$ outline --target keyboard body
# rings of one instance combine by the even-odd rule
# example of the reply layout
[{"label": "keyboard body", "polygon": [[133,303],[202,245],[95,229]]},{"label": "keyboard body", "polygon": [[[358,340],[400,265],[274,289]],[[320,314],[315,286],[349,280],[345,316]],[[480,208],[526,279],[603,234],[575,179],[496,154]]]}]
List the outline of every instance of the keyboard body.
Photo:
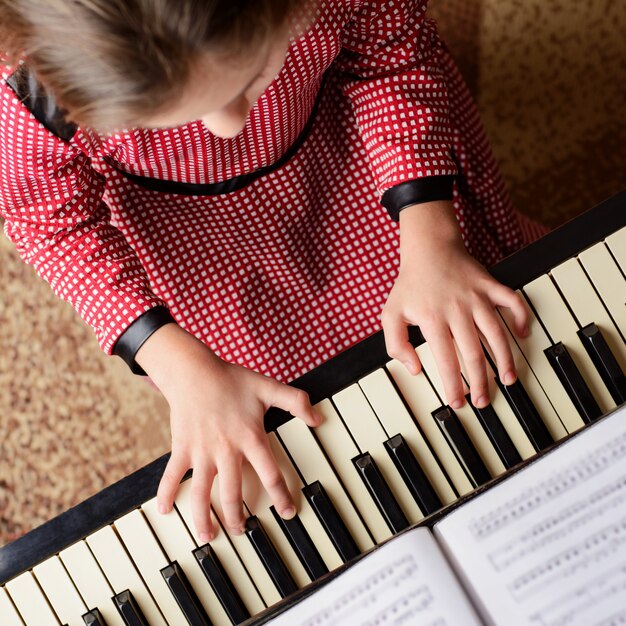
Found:
[{"label": "keyboard body", "polygon": [[[543,238],[504,260],[489,270],[498,280],[514,289],[524,289],[537,317],[543,316],[540,303],[546,281],[557,286],[559,294],[566,294],[568,287],[559,283],[561,272],[552,272],[557,266],[564,267],[563,280],[569,279],[565,269],[574,271],[574,281],[583,259],[582,253],[594,246],[602,246],[602,256],[610,258],[615,265],[607,272],[618,279],[613,289],[601,288],[620,294],[626,290],[624,279],[626,256],[626,191],[611,198],[552,232]],[[0,593],[11,598],[11,581],[73,545],[107,527],[155,497],[158,484],[168,459],[165,455],[62,514],[0,549]],[[345,392],[358,381],[369,380],[376,371],[386,371],[409,414],[415,414],[414,406],[402,393],[402,385],[388,373],[392,371],[385,349],[382,331],[348,349],[290,384],[307,392],[313,405],[324,402],[334,411],[342,411],[343,402],[348,407],[359,401]],[[561,443],[589,422],[614,409],[624,399],[619,395],[620,373],[613,368],[612,374],[618,388],[614,398],[608,382],[598,409],[601,414],[586,418],[585,414],[593,400],[580,399],[581,405],[577,407],[583,426],[566,426],[555,436],[555,427],[547,426],[552,438],[538,448],[528,452],[518,459],[514,456],[505,471],[493,470],[493,463],[500,463],[501,459],[487,465],[488,479],[478,480],[479,470],[460,463],[467,476],[455,483],[446,461],[438,457],[437,462],[451,489],[452,496],[444,496],[440,488],[441,505],[430,509],[417,522],[407,514],[408,525],[431,524],[454,508],[483,491]],[[332,579],[368,550],[359,550],[359,555],[316,577],[311,584],[299,585],[271,606],[251,615],[245,624],[260,624]],[[619,328],[626,303],[617,301],[604,309],[613,325],[612,352],[624,353],[624,328]],[[270,409],[264,418],[267,433],[278,433],[278,439],[284,442],[283,431],[292,417],[282,411]],[[444,416],[439,415],[441,431],[458,461],[463,453],[453,430],[445,433]],[[410,328],[410,341],[419,351],[424,342],[418,328]],[[550,331],[549,321],[541,321],[552,348],[562,340]],[[377,538],[370,527],[370,537],[374,546],[386,540],[385,533]],[[429,436],[424,436],[433,455],[437,457],[437,447]],[[595,369],[601,369],[606,362],[602,360],[604,342],[597,351],[602,362]],[[553,374],[561,366],[557,352],[553,366]],[[525,442],[534,441],[532,432],[527,430]],[[369,526],[366,513],[359,511],[365,526]],[[5,623],[2,613],[2,597],[0,597],[0,625]],[[566,387],[568,380],[567,362],[563,367]],[[570,315],[576,319],[576,310],[568,303]],[[397,522],[397,532],[408,526],[403,522]],[[617,359],[623,376],[623,355]],[[547,353],[533,357],[547,361]],[[612,247],[601,243],[611,237]],[[571,260],[575,267],[562,265]],[[386,437],[396,434],[387,429]],[[384,518],[388,526],[395,521]],[[189,623],[203,623],[190,618]],[[545,317],[558,316],[558,311]],[[56,622],[60,625],[66,623],[60,619]],[[35,626],[24,620],[25,626]],[[575,388],[568,393],[576,395]],[[523,356],[530,362],[529,354]]]}]

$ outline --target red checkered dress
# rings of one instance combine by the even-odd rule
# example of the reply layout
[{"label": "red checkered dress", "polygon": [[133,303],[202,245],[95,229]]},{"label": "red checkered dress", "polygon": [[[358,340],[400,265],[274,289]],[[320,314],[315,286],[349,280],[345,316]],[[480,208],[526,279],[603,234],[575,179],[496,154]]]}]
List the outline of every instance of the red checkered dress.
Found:
[{"label": "red checkered dress", "polygon": [[[467,248],[484,265],[492,264],[538,234],[523,227],[508,198],[473,103],[454,64],[438,37],[435,24],[424,16],[425,0],[326,0],[313,27],[292,42],[283,68],[251,111],[245,129],[231,140],[215,137],[198,121],[161,131],[137,128],[104,135],[80,127],[69,140],[61,139],[41,124],[6,82],[15,68],[5,68],[0,85],[0,212],[5,218],[4,230],[22,257],[94,330],[101,348],[110,355],[116,342],[133,321],[154,307],[166,305],[178,323],[224,358],[287,382],[379,329],[381,311],[398,272],[398,207],[382,207],[381,194],[406,182],[428,186],[455,174],[453,202]],[[242,188],[215,196],[148,189],[125,174],[207,187],[261,169],[269,170]],[[278,167],[273,167],[302,133],[311,115],[313,123],[294,155]]]}]

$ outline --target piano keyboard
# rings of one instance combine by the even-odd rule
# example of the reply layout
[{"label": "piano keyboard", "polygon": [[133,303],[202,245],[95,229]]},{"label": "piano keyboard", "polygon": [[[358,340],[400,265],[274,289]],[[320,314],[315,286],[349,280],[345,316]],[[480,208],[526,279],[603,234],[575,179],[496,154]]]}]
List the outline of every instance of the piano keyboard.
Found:
[{"label": "piano keyboard", "polygon": [[476,492],[490,482],[626,401],[626,192],[622,192],[491,269],[496,278],[522,292],[533,311],[530,337],[515,337],[507,311],[500,311],[510,335],[519,376],[518,382],[506,388],[499,383],[493,359],[489,353],[491,406],[480,410],[468,403],[456,412],[444,404],[442,385],[428,346],[414,328],[410,334],[425,370],[417,376],[409,375],[403,365],[386,357],[382,332],[372,336],[292,383],[306,390],[326,421],[311,431],[300,421],[272,408],[266,416],[266,430],[299,510],[295,519],[286,521],[276,515],[254,472],[244,473],[244,500],[248,516],[245,535],[232,536],[224,531],[218,497],[213,499],[213,515],[222,528],[210,545],[196,537],[191,515],[189,480],[183,482],[172,513],[164,516],[156,511],[155,493],[166,462],[163,457],[0,550],[0,625],[5,626],[137,626],[258,624],[328,579],[359,556],[410,525],[432,522],[434,514]]}]

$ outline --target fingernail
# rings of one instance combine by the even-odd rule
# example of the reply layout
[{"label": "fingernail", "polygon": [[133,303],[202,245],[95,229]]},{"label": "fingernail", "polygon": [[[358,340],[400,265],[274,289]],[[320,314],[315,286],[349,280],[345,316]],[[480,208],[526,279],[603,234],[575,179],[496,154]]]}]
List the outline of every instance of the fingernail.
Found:
[{"label": "fingernail", "polygon": [[314,413],[314,424],[317,426],[321,425],[324,419],[322,415],[318,413]]},{"label": "fingernail", "polygon": [[450,406],[454,409],[456,410],[461,408],[463,406],[463,402],[462,401],[457,399],[452,402]]},{"label": "fingernail", "polygon": [[201,542],[206,543],[210,542],[213,538],[212,534],[204,532],[199,534],[199,538]]},{"label": "fingernail", "polygon": [[486,407],[489,403],[489,399],[488,396],[482,395],[474,402],[474,406],[478,408],[482,408]]},{"label": "fingernail", "polygon": [[529,335],[530,333],[529,327],[527,326],[522,329],[522,336],[525,337]]},{"label": "fingernail", "polygon": [[294,507],[290,506],[283,510],[283,511],[281,515],[284,519],[290,519],[295,516],[296,511]]},{"label": "fingernail", "polygon": [[516,379],[516,376],[514,372],[508,371],[504,376],[502,382],[506,385],[510,385],[514,383]]},{"label": "fingernail", "polygon": [[232,534],[237,536],[243,534],[243,529],[239,527],[231,527],[230,531],[231,533]]},{"label": "fingernail", "polygon": [[414,364],[408,361],[405,361],[404,364],[407,369],[411,374],[415,374],[416,370]]},{"label": "fingernail", "polygon": [[159,504],[158,509],[159,513],[161,514],[165,514],[168,512],[168,508],[163,504]]}]

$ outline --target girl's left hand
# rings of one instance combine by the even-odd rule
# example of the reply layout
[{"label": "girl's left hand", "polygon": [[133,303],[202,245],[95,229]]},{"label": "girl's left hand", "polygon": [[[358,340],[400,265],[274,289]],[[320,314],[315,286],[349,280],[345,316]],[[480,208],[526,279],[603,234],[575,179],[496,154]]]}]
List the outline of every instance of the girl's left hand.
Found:
[{"label": "girl's left hand", "polygon": [[490,346],[502,384],[510,384],[516,381],[515,364],[502,321],[495,306],[510,308],[518,335],[525,336],[529,319],[528,310],[520,295],[497,281],[466,252],[450,202],[441,201],[407,207],[400,213],[401,259],[399,274],[386,302],[381,316],[388,356],[403,362],[410,373],[417,374],[421,369],[419,357],[408,340],[407,325],[418,325],[433,354],[442,382],[448,404],[453,408],[460,408],[465,402],[463,381],[455,343],[465,365],[473,404],[480,409],[489,404],[486,361],[481,344],[481,334]]}]

